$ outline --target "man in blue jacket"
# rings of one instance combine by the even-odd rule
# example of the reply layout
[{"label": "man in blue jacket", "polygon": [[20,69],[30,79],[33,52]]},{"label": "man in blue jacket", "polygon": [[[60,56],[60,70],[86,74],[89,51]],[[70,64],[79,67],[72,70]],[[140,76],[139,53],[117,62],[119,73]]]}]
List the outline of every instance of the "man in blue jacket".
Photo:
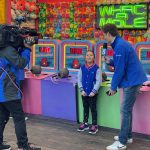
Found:
[{"label": "man in blue jacket", "polygon": [[[4,47],[1,47],[0,52],[0,150],[9,150],[11,149],[10,145],[7,145],[3,143],[3,134],[5,126],[8,123],[10,112],[13,118],[15,127],[15,131],[17,139],[18,150],[36,150],[36,148],[32,148],[28,143],[27,133],[26,129],[26,125],[24,117],[24,113],[22,108],[21,99],[21,93],[19,85],[18,69],[24,69],[25,66],[29,63],[30,57],[30,47],[28,44],[24,43],[25,48],[22,51],[20,55],[18,54],[17,50],[13,47],[9,45]],[[28,41],[33,39],[29,37]]]},{"label": "man in blue jacket", "polygon": [[112,78],[111,85],[110,89],[107,94],[111,96],[115,94],[117,90],[117,86],[119,88],[123,88],[123,101],[121,110],[122,116],[121,129],[119,135],[114,137],[116,141],[111,145],[105,148],[108,150],[116,150],[125,149],[127,148],[126,144],[128,143],[132,143],[133,142],[132,135],[132,112],[133,108],[139,88],[142,84],[144,82],[147,80],[146,74],[145,74],[141,64],[134,49],[133,48],[130,43],[122,39],[119,35],[117,28],[114,24],[105,24],[102,28],[105,40],[112,44],[111,45],[114,51],[113,58],[114,59],[110,60],[106,57],[105,58],[105,62],[109,65],[114,66],[114,74]]}]

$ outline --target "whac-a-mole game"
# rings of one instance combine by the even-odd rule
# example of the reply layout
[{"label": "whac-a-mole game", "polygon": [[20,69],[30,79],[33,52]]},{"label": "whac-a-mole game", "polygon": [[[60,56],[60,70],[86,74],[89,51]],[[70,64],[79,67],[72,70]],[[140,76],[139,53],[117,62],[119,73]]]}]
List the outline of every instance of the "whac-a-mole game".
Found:
[{"label": "whac-a-mole game", "polygon": [[38,65],[42,67],[42,72],[47,73],[53,72],[57,72],[58,70],[58,46],[56,42],[52,42],[48,44],[35,44],[33,48],[33,65]]},{"label": "whac-a-mole game", "polygon": [[60,55],[59,59],[60,58],[59,66],[60,70],[62,68],[68,68],[69,72],[72,73],[77,73],[80,67],[84,64],[85,64],[85,60],[84,57],[86,53],[88,50],[92,50],[92,45],[89,41],[83,40],[65,40],[61,42],[60,47],[60,52],[59,57]]}]

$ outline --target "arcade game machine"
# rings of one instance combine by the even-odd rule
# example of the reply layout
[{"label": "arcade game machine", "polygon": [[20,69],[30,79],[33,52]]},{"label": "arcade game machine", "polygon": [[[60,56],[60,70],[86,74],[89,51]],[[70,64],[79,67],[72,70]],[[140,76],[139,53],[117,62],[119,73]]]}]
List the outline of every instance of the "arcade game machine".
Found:
[{"label": "arcade game machine", "polygon": [[[137,99],[134,106],[133,113],[133,131],[139,133],[150,135],[150,118],[149,113],[150,115],[150,108],[149,110],[150,104],[150,99],[149,101],[150,93],[150,87],[146,86],[142,86],[140,90],[140,92],[137,97]],[[150,82],[150,42],[140,42],[135,45],[135,49],[143,67],[146,73],[148,79]]]},{"label": "arcade game machine", "polygon": [[74,88],[75,99],[72,99],[70,100],[75,102],[76,110],[77,122],[80,121],[80,117],[82,112],[82,102],[81,98],[80,91],[79,92],[76,82],[77,84],[77,74],[82,64],[83,65],[85,62],[84,57],[87,50],[92,50],[92,45],[89,41],[85,40],[65,40],[61,42],[60,50],[61,48],[60,55],[60,61],[59,66],[60,70],[64,68],[67,68],[69,70],[70,80],[66,81],[68,82],[72,81],[72,85],[75,85]]},{"label": "arcade game machine", "polygon": [[46,74],[53,74],[58,72],[58,45],[56,41],[49,41],[49,43],[47,44],[35,44],[33,50],[33,58],[32,62],[33,66],[36,65],[41,66],[42,70],[42,75],[44,72],[44,74],[48,73]]},{"label": "arcade game machine", "polygon": [[[45,79],[46,80],[48,78],[50,79],[52,75],[58,72],[58,44],[54,41],[50,42],[52,43],[46,44],[36,44],[33,46],[32,61],[32,66],[39,66],[41,69],[41,74],[37,75],[33,74],[30,72],[26,72],[26,77],[24,87],[24,97],[23,106],[24,110],[26,113],[35,114],[42,114],[42,110],[43,96],[42,98],[43,89],[42,85]],[[35,95],[36,92],[36,97]]]},{"label": "arcade game machine", "polygon": [[86,52],[88,51],[86,50],[92,50],[92,45],[89,41],[83,40],[65,40],[61,42],[60,49],[60,56],[59,54],[60,58],[59,67],[60,70],[64,68],[67,68],[69,71],[70,75],[77,74],[80,67],[82,65],[85,63],[84,57]]},{"label": "arcade game machine", "polygon": [[[76,95],[76,87],[75,85],[77,81],[77,77],[76,76],[77,72],[80,67],[81,64],[84,63],[84,55],[86,51],[92,48],[91,44],[87,41],[69,40],[65,40],[60,43],[59,60],[59,72],[63,71],[62,70],[67,68],[69,72],[69,76],[65,77],[60,77],[56,75],[52,77],[50,82],[47,81],[51,79],[45,80],[43,80],[42,85],[42,90],[43,88],[42,95],[42,113],[43,115],[52,117],[57,118],[65,119],[75,121],[77,120]],[[68,96],[67,92],[68,93],[70,94]]]},{"label": "arcade game machine", "polygon": [[[105,80],[104,83],[103,81],[99,90],[97,102],[97,106],[98,120],[98,125],[106,127],[114,128],[118,129],[120,126],[120,119],[119,121],[120,116],[120,112],[119,107],[120,103],[119,101],[120,97],[119,92],[113,96],[112,97],[108,97],[106,94],[110,86],[111,80],[113,73],[114,69],[108,66],[104,61],[104,56],[111,58],[112,58],[113,54],[113,51],[110,45],[105,42],[107,41],[100,41],[96,43],[94,49],[96,56],[96,62],[101,69],[102,72],[106,74],[107,78],[105,76]],[[80,123],[83,119],[83,109],[81,105],[79,110],[80,114],[79,117],[79,121]],[[90,117],[90,123],[91,121],[91,115]]]}]

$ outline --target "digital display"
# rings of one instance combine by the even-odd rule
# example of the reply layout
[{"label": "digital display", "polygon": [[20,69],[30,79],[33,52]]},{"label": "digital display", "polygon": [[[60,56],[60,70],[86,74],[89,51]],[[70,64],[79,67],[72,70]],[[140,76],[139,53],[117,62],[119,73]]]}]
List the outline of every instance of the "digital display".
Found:
[{"label": "digital display", "polygon": [[82,54],[82,48],[70,48],[70,54],[80,54],[78,55]]},{"label": "digital display", "polygon": [[50,53],[50,47],[39,47],[39,52],[48,53]]},{"label": "digital display", "polygon": [[148,8],[147,4],[120,4],[116,5],[101,5],[96,7],[96,24],[97,28],[101,28],[103,26],[108,23],[111,23],[117,25],[117,28],[122,29],[146,29],[148,26]]},{"label": "digital display", "polygon": [[55,43],[50,43],[52,44],[36,44],[34,45],[33,54],[33,65],[38,65],[42,67],[42,71],[47,72],[51,71],[56,68],[56,47]]},{"label": "digital display", "polygon": [[85,62],[84,57],[88,49],[87,45],[70,45],[72,44],[68,45],[65,47],[65,55],[66,61],[65,59],[66,65],[66,67],[70,69],[79,69],[81,65],[83,65]]}]

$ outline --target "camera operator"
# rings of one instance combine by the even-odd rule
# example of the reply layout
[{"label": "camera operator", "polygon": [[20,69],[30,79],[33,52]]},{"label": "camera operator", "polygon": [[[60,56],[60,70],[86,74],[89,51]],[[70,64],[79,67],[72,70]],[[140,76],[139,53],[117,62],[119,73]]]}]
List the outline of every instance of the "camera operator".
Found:
[{"label": "camera operator", "polygon": [[[26,41],[28,41],[28,43],[24,42],[24,47],[20,47],[18,51],[18,54],[21,55],[22,55],[24,50],[29,49],[31,52],[31,48],[33,44],[31,43],[35,43],[34,37],[28,37],[27,36]],[[21,92],[23,89],[23,84],[25,73],[24,72],[24,68],[22,69],[18,69],[18,73],[17,73],[20,87]],[[26,66],[29,64],[29,60],[28,63]],[[27,44],[30,43],[32,44]],[[28,57],[30,57],[29,55]]]},{"label": "camera operator", "polygon": [[[19,69],[24,69],[27,64],[29,63],[30,57],[31,45],[26,42],[24,42],[24,46],[21,51],[20,54],[18,53],[16,48],[15,48],[9,44],[7,46],[3,47],[0,48],[0,150],[11,150],[11,149],[10,145],[7,145],[3,143],[3,133],[6,125],[9,119],[10,112],[12,115],[15,127],[15,131],[17,139],[18,150],[40,150],[40,148],[34,148],[29,145],[28,140],[24,113],[22,108],[21,99],[21,93],[19,85],[19,80],[18,73]],[[35,40],[31,37],[28,37],[28,41],[30,41]]]},{"label": "camera operator", "polygon": [[[30,51],[32,45],[34,45],[32,44],[36,42],[35,41],[34,37],[28,37],[24,39],[27,39],[24,41],[28,41],[28,43],[32,43],[30,45],[25,42],[24,43],[24,47],[19,48],[18,53],[21,55],[23,51],[27,49],[28,47]],[[17,77],[18,76],[20,90],[23,91],[23,83],[25,75],[24,69],[18,69]],[[28,120],[28,118],[29,117],[25,116],[25,120]],[[30,63],[28,61],[28,64],[26,66]],[[11,116],[10,116],[11,118],[13,117]],[[29,55],[28,57],[30,57]]]}]

